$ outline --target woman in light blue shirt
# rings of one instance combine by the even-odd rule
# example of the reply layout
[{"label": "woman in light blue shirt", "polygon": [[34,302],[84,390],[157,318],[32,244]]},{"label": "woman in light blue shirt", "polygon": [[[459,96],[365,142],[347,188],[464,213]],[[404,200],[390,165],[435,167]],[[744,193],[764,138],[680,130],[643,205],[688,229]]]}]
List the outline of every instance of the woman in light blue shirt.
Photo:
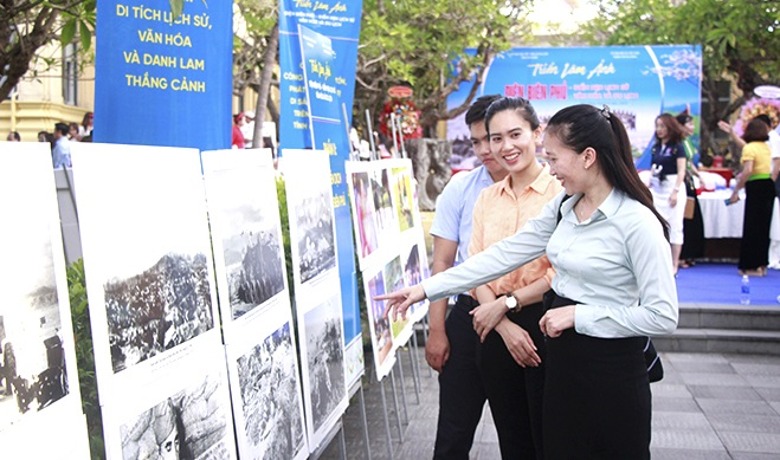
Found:
[{"label": "woman in light blue shirt", "polygon": [[670,334],[676,328],[678,317],[677,297],[668,242],[668,225],[653,207],[652,196],[635,171],[625,127],[614,113],[587,105],[576,105],[561,110],[548,121],[544,143],[552,174],[560,180],[565,190],[514,235],[494,245],[460,265],[410,287],[377,298],[388,300],[386,311],[404,315],[408,306],[427,297],[432,300],[478,286],[517,268],[546,253],[556,273],[551,286],[558,297],[577,300],[546,311],[539,324],[547,339],[546,377],[543,414],[545,458],[553,459],[586,458],[649,459],[651,399],[643,349],[647,336]]}]

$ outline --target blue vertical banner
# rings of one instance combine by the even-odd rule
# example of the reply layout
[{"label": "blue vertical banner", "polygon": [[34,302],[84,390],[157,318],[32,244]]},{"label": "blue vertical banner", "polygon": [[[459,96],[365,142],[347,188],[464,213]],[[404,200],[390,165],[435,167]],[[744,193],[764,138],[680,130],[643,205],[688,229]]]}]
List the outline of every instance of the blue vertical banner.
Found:
[{"label": "blue vertical banner", "polygon": [[284,149],[312,148],[327,151],[330,156],[342,296],[346,345],[361,336],[361,329],[354,257],[353,231],[347,196],[347,186],[344,173],[350,150],[348,132],[351,123],[362,1],[292,0],[280,0],[280,65],[281,69],[280,148],[283,157]]},{"label": "blue vertical banner", "polygon": [[205,150],[229,148],[231,141],[232,46],[232,4],[228,2],[185,0],[182,15],[174,17],[167,2],[151,2],[140,0],[98,0],[97,25],[95,103],[95,141],[99,142],[199,148]]}]

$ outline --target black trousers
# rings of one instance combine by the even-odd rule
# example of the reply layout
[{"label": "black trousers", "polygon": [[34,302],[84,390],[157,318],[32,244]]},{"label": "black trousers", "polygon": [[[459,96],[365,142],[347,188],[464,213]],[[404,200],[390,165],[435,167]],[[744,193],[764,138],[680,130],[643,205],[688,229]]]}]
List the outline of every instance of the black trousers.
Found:
[{"label": "black trousers", "polygon": [[497,432],[502,459],[543,459],[542,414],[546,359],[544,338],[538,324],[543,314],[543,308],[541,302],[523,307],[520,311],[507,313],[507,318],[527,331],[536,345],[542,364],[536,368],[519,366],[508,350],[501,336],[495,331],[490,332],[483,343],[478,345],[478,366],[480,370]]},{"label": "black trousers", "polygon": [[768,251],[770,243],[769,235],[775,194],[774,183],[769,179],[750,180],[745,184],[746,196],[743,226],[743,235],[741,240],[739,264],[739,270],[754,270],[768,265]]},{"label": "black trousers", "polygon": [[450,344],[450,353],[449,358],[439,375],[439,414],[434,452],[434,459],[451,460],[469,460],[469,452],[472,446],[475,431],[480,420],[486,398],[481,378],[476,365],[476,344],[479,339],[472,325],[472,319],[469,312],[480,304],[467,295],[460,295],[445,322],[446,333]]},{"label": "black trousers", "polygon": [[570,328],[559,337],[547,340],[547,369],[544,394],[543,419],[545,458],[550,460],[597,459],[624,459],[641,460],[650,458],[651,418],[651,393],[643,353],[644,337],[605,339],[584,336]]}]

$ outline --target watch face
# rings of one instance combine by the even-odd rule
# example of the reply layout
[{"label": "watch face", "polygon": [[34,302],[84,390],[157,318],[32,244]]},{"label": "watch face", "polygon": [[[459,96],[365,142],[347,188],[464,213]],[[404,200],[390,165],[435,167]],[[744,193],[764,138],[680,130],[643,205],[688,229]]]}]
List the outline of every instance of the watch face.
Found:
[{"label": "watch face", "polygon": [[511,295],[507,295],[505,299],[505,304],[508,309],[513,309],[517,307],[517,301],[515,297]]}]

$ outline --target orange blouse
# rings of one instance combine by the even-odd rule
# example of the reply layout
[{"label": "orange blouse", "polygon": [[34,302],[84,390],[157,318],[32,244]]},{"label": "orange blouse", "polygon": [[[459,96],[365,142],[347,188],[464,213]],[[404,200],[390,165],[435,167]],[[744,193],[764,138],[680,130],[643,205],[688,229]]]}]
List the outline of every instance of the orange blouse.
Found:
[{"label": "orange blouse", "polygon": [[[545,166],[534,181],[526,187],[520,195],[516,196],[512,189],[511,176],[483,190],[479,196],[473,210],[473,228],[469,248],[469,256],[477,254],[491,245],[515,233],[529,220],[537,216],[546,204],[556,196],[562,189],[560,182],[551,175],[547,166]],[[550,283],[555,273],[547,257],[543,256],[512,272],[486,284],[497,296],[525,286],[543,277]],[[475,297],[475,289],[470,292]]]}]

